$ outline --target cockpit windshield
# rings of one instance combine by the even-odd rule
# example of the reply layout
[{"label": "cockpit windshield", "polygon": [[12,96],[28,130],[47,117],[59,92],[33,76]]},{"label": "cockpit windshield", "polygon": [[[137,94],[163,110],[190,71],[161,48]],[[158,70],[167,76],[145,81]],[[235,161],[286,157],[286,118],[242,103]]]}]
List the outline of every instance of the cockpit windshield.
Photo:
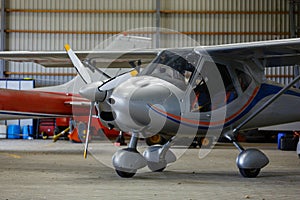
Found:
[{"label": "cockpit windshield", "polygon": [[160,78],[171,83],[175,85],[180,89],[185,90],[194,72],[199,60],[200,55],[195,52],[194,49],[187,49],[181,50],[175,49],[177,50],[166,50],[160,53],[155,60],[152,61],[139,75],[148,75]]}]

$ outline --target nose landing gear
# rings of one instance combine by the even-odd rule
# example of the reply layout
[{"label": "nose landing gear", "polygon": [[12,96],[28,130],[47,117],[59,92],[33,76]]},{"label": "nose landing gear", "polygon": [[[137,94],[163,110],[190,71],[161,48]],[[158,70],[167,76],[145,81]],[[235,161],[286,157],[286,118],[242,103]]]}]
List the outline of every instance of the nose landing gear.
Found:
[{"label": "nose landing gear", "polygon": [[117,174],[121,177],[126,178],[131,178],[136,174],[137,170],[142,168],[148,165],[148,168],[152,171],[159,172],[163,171],[166,167],[168,163],[175,162],[176,158],[175,154],[169,150],[173,142],[173,137],[164,145],[157,145],[148,147],[142,155],[137,151],[138,134],[133,132],[128,148],[117,151],[114,155],[112,159],[113,165]]},{"label": "nose landing gear", "polygon": [[128,148],[119,150],[115,153],[112,159],[113,165],[115,168],[117,174],[121,177],[125,178],[129,178],[133,177],[136,173],[138,169],[145,167],[147,164],[147,160],[137,151],[138,133],[132,133],[132,135]]}]

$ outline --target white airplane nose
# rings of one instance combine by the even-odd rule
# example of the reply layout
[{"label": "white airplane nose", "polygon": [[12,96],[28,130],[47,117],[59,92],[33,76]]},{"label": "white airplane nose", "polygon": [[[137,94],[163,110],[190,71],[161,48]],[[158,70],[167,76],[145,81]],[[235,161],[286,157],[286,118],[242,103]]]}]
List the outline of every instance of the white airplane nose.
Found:
[{"label": "white airplane nose", "polygon": [[129,100],[129,112],[131,117],[135,122],[145,126],[149,124],[151,121],[149,114],[149,110],[151,105],[160,105],[164,107],[169,106],[164,104],[171,95],[171,91],[167,88],[161,85],[155,85],[153,86],[148,86],[137,89],[131,96]]},{"label": "white airplane nose", "polygon": [[162,107],[169,106],[173,106],[168,104],[167,105],[168,98],[172,96],[172,92],[168,88],[161,84],[150,84],[145,81],[141,81],[139,84],[136,78],[134,82],[128,81],[116,88],[109,99],[113,111],[115,115],[115,121],[121,129],[125,131],[136,130],[140,130],[144,128],[150,124],[153,120],[149,114],[150,106],[153,105],[159,105]]}]

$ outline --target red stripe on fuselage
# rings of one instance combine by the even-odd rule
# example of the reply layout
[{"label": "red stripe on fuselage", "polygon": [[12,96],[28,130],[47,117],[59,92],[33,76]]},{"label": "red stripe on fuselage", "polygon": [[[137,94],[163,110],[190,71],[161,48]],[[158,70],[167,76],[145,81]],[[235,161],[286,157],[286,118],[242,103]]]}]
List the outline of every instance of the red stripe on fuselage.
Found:
[{"label": "red stripe on fuselage", "polygon": [[156,111],[165,115],[178,121],[183,121],[181,122],[189,123],[195,125],[213,126],[225,124],[227,122],[233,119],[243,112],[251,102],[254,98],[259,90],[259,87],[256,87],[254,91],[248,100],[242,107],[242,108],[237,111],[237,112],[223,120],[214,122],[208,122],[193,120],[185,118],[183,118],[180,116],[175,115],[164,111],[153,105],[151,105],[152,108],[156,110]]}]

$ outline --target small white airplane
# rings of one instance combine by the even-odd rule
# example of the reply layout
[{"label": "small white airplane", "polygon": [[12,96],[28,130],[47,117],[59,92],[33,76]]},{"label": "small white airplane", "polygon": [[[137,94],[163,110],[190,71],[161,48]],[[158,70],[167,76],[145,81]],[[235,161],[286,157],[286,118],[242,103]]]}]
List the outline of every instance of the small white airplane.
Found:
[{"label": "small white airplane", "polygon": [[[279,40],[188,48],[162,49],[129,52],[113,51],[91,52],[92,58],[100,60],[113,58],[116,54],[120,56],[113,64],[126,61],[144,59],[148,60],[156,55],[155,59],[140,72],[138,63],[137,69],[102,82],[94,82],[86,68],[81,62],[84,52],[78,52],[79,59],[67,44],[66,49],[73,64],[87,85],[81,88],[80,94],[91,101],[91,108],[96,105],[101,122],[111,128],[131,133],[131,138],[128,148],[117,151],[113,157],[113,165],[118,175],[127,178],[134,176],[137,170],[147,166],[153,171],[163,171],[169,163],[176,161],[176,155],[169,149],[177,141],[186,136],[193,137],[197,135],[223,135],[231,141],[240,152],[236,161],[241,174],[245,177],[256,177],[269,162],[267,156],[258,149],[244,149],[236,140],[236,136],[239,131],[296,121],[300,120],[300,112],[294,107],[300,103],[300,90],[291,87],[300,79],[298,75],[287,87],[267,80],[264,74],[264,67],[286,66],[299,64],[300,48],[300,39]],[[158,133],[169,141],[165,144],[148,147],[142,155],[137,150],[137,142],[139,137],[148,137]],[[85,155],[87,154],[88,140],[86,140]],[[0,57],[5,57],[6,55],[0,53]]]},{"label": "small white airplane", "polygon": [[[299,121],[300,113],[296,107],[300,102],[300,90],[291,87],[300,79],[299,75],[286,86],[267,80],[264,74],[265,67],[287,66],[300,64],[300,39],[279,40],[233,44],[213,46],[188,48],[180,48],[160,50],[156,58],[140,72],[135,70],[101,83],[92,83],[87,73],[81,73],[83,79],[88,83],[81,89],[80,94],[91,101],[98,109],[101,122],[109,127],[128,132],[132,135],[128,148],[117,151],[113,157],[113,165],[118,175],[127,178],[134,176],[137,170],[147,166],[153,171],[163,171],[168,164],[176,160],[176,155],[169,149],[173,144],[185,136],[193,137],[199,134],[214,135],[222,134],[232,142],[240,152],[236,161],[242,177],[256,177],[269,162],[267,156],[258,149],[244,149],[236,140],[238,131],[246,130],[278,124]],[[169,140],[165,145],[157,145],[148,147],[142,155],[137,151],[137,142],[139,137],[149,137],[156,133]],[[85,71],[84,67],[71,49],[67,46],[65,47],[75,67],[81,72]],[[88,141],[86,141],[85,154],[87,151]]]}]

